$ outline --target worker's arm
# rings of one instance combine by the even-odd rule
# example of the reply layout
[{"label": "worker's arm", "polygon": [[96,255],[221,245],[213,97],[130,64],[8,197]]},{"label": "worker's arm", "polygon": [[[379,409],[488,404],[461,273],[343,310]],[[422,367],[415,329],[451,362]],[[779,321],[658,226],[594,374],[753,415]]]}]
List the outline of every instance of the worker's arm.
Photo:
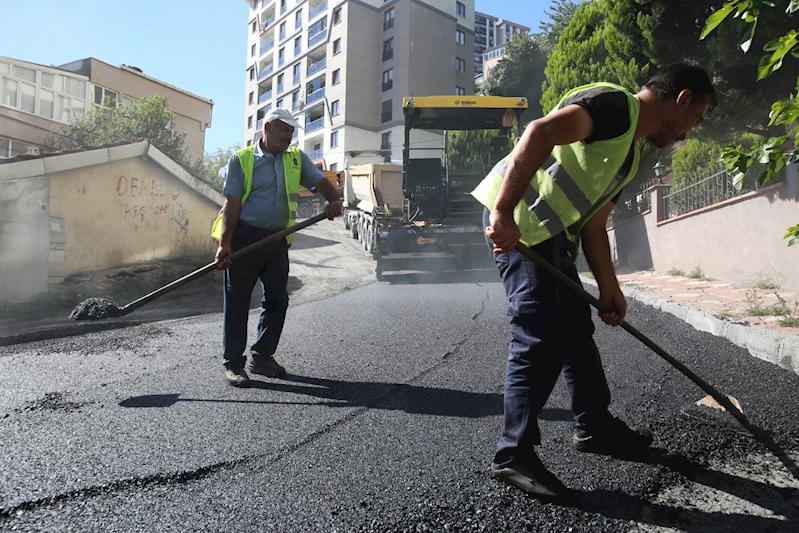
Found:
[{"label": "worker's arm", "polygon": [[513,219],[513,211],[521,199],[533,175],[544,163],[556,145],[565,145],[582,140],[590,136],[594,127],[592,118],[586,110],[577,105],[570,105],[554,113],[533,121],[525,130],[511,157],[490,216],[490,225],[486,230],[486,234],[494,244],[494,253],[506,253],[513,249],[522,235]]},{"label": "worker's arm", "polygon": [[342,212],[342,206],[338,192],[336,189],[328,179],[324,178],[315,185],[320,194],[327,199],[328,203],[325,207],[325,215],[331,220],[337,216],[341,216]]},{"label": "worker's arm", "polygon": [[627,304],[617,280],[610,253],[610,247],[606,229],[606,224],[608,217],[614,206],[614,202],[609,202],[592,217],[585,224],[581,232],[583,252],[598,284],[600,295],[599,300],[603,309],[607,309],[607,312],[599,311],[599,316],[606,324],[614,326],[620,325],[625,317]]},{"label": "worker's arm", "polygon": [[225,269],[229,267],[231,262],[224,259],[232,253],[232,242],[233,234],[238,223],[242,204],[241,199],[231,196],[226,196],[222,209],[222,236],[216,254],[215,259],[217,262],[217,268],[221,269]]}]

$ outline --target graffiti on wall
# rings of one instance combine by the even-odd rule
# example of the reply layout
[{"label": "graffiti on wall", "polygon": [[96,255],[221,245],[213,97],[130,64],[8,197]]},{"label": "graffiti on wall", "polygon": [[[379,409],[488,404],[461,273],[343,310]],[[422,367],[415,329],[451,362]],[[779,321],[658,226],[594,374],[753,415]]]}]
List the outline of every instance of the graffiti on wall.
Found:
[{"label": "graffiti on wall", "polygon": [[141,222],[163,218],[169,218],[177,224],[180,230],[187,231],[189,222],[188,211],[178,201],[181,195],[180,187],[174,186],[168,192],[162,181],[153,179],[145,180],[135,177],[119,176],[116,188],[118,196],[126,199],[123,211],[123,219]]}]

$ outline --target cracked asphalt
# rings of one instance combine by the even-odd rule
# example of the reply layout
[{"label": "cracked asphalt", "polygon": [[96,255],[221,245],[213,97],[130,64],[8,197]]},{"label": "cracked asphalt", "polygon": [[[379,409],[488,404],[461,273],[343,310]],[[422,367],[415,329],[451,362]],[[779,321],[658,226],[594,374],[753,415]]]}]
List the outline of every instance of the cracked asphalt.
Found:
[{"label": "cracked asphalt", "polygon": [[[291,374],[284,380],[262,378],[253,389],[234,389],[224,384],[220,361],[221,315],[211,314],[0,347],[0,531],[324,531],[569,531],[576,532],[677,531],[794,532],[799,530],[799,483],[782,463],[743,430],[731,416],[693,405],[705,393],[625,332],[599,324],[596,336],[613,396],[612,411],[628,422],[650,425],[655,435],[653,455],[641,461],[624,461],[571,450],[571,415],[564,385],[559,383],[541,416],[543,461],[579,496],[575,508],[541,503],[490,478],[488,467],[502,424],[502,393],[508,334],[505,297],[494,273],[487,275],[399,275],[350,290],[343,282],[335,294],[291,306],[277,358]],[[799,460],[799,430],[795,410],[799,402],[799,376],[755,358],[725,340],[695,330],[671,316],[631,301],[628,320],[710,383],[740,400],[751,423],[769,432],[793,462]]]}]

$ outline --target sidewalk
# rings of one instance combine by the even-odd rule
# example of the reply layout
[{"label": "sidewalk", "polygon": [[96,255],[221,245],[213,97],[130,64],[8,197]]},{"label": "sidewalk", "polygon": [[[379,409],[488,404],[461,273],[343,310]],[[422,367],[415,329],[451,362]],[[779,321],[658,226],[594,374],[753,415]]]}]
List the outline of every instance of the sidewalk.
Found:
[{"label": "sidewalk", "polygon": [[[799,310],[794,306],[799,299],[799,291],[787,289],[755,289],[720,280],[708,279],[696,279],[651,271],[625,272],[621,269],[617,275],[623,291],[626,296],[674,315],[699,330],[723,337],[746,349],[753,355],[799,374],[799,327],[783,327],[778,324],[779,316],[752,316],[752,312],[765,312],[771,307],[784,305],[799,319]],[[584,283],[595,285],[594,280],[581,275]],[[786,303],[780,302],[781,297]]]}]

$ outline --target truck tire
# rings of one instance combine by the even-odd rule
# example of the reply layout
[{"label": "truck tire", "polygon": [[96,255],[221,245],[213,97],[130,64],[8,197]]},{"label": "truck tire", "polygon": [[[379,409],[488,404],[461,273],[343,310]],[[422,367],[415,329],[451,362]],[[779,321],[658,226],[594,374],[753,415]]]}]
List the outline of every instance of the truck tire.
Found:
[{"label": "truck tire", "polygon": [[379,255],[377,256],[376,267],[376,271],[375,269],[376,277],[377,281],[384,281],[384,277],[382,267],[381,261]]},{"label": "truck tire", "polygon": [[348,214],[349,213],[344,212],[342,217],[345,229],[348,230],[350,230],[350,220]]},{"label": "truck tire", "polygon": [[370,222],[366,238],[367,250],[369,253],[373,253],[375,248],[375,230],[374,225]]},{"label": "truck tire", "polygon": [[311,203],[307,201],[301,201],[297,208],[297,218],[308,218],[314,215],[314,209]]},{"label": "truck tire", "polygon": [[352,239],[357,239],[358,235],[357,228],[357,222],[351,222],[350,227],[350,231]]}]

